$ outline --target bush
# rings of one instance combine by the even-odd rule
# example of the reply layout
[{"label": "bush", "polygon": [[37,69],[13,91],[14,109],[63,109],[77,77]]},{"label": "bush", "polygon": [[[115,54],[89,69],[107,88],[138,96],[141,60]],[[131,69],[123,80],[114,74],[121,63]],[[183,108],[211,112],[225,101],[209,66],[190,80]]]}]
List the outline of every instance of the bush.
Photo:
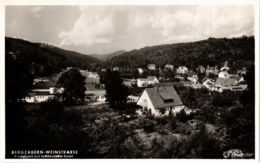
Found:
[{"label": "bush", "polygon": [[155,131],[156,123],[156,122],[150,119],[147,119],[147,118],[143,120],[142,125],[145,132],[154,132]]},{"label": "bush", "polygon": [[190,115],[186,114],[185,110],[181,110],[180,112],[176,114],[176,119],[181,122],[183,122],[183,123],[193,118],[193,114],[188,114]]}]

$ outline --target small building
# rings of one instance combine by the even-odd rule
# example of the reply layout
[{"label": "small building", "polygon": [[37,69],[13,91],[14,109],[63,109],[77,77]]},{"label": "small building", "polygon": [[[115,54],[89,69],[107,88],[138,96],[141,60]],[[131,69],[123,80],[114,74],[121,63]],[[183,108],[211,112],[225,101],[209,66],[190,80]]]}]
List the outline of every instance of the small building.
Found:
[{"label": "small building", "polygon": [[227,79],[231,76],[230,75],[227,71],[220,71],[218,75],[218,78]]},{"label": "small building", "polygon": [[141,68],[137,68],[138,73],[141,75],[143,74],[144,70]]},{"label": "small building", "polygon": [[99,80],[100,78],[100,77],[97,72],[89,72],[88,76],[86,77]]},{"label": "small building", "polygon": [[[48,82],[49,83],[43,82],[39,82],[35,84],[34,83],[33,87],[34,88],[29,91],[28,90],[27,96],[23,99],[22,100],[28,103],[38,103],[45,102],[49,100],[54,99],[55,95],[58,94],[62,94],[64,92],[64,88],[59,88],[55,87]],[[52,87],[47,87],[50,86]]]},{"label": "small building", "polygon": [[106,72],[106,68],[102,68],[101,71],[102,72]]},{"label": "small building", "polygon": [[113,71],[119,71],[119,67],[113,67]]},{"label": "small building", "polygon": [[173,71],[174,70],[174,66],[170,64],[166,64],[164,70],[167,71],[168,70]]},{"label": "small building", "polygon": [[154,64],[148,64],[147,68],[150,70],[156,70],[156,65]]},{"label": "small building", "polygon": [[50,94],[49,92],[29,92],[28,94],[23,100],[28,103],[40,103],[45,102],[49,100],[54,99],[55,95],[54,97],[54,94]]},{"label": "small building", "polygon": [[130,102],[135,102],[136,103],[139,97],[138,96],[130,95],[127,97],[127,101]]},{"label": "small building", "polygon": [[179,66],[177,70],[176,71],[177,74],[188,74],[188,68],[185,66]]},{"label": "small building", "polygon": [[142,92],[137,101],[137,105],[141,106],[142,107],[142,111],[144,112],[148,111],[151,115],[153,115],[157,117],[164,116],[171,114],[175,115],[183,109],[185,109],[185,107],[182,102],[174,87],[154,87],[152,88],[147,88]]},{"label": "small building", "polygon": [[211,74],[212,75],[218,75],[219,70],[218,70],[217,66],[214,66],[212,67],[208,65],[206,69],[206,74],[207,76]]},{"label": "small building", "polygon": [[205,67],[201,65],[200,64],[196,70],[198,73],[205,73],[206,71]]},{"label": "small building", "polygon": [[229,71],[231,69],[229,67],[225,66],[221,68],[220,67],[220,71]]},{"label": "small building", "polygon": [[137,86],[140,87],[146,87],[150,85],[154,85],[155,83],[159,83],[159,81],[156,76],[149,76],[146,78],[141,78],[137,79]]},{"label": "small building", "polygon": [[106,101],[106,96],[105,98],[106,91],[104,90],[87,90],[85,91],[86,99],[87,100],[91,102],[98,102],[105,103]]}]

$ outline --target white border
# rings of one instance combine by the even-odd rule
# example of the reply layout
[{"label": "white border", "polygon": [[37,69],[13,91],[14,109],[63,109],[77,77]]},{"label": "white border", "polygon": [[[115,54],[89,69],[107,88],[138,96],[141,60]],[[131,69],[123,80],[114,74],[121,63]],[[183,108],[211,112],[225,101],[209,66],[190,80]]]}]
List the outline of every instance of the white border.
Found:
[{"label": "white border", "polygon": [[[10,5],[255,5],[255,88],[256,92],[255,113],[255,159],[253,160],[210,160],[210,162],[217,162],[221,161],[228,162],[260,162],[259,153],[260,155],[259,146],[260,146],[259,141],[259,81],[259,64],[260,60],[259,55],[259,0],[173,0],[135,0],[83,0],[56,0],[54,3],[54,0],[4,0],[1,2],[0,0],[0,24],[5,24],[5,6]],[[0,85],[0,103],[1,107],[0,116],[0,146],[0,162],[8,162],[12,163],[21,162],[25,163],[30,162],[73,162],[71,161],[82,162],[87,160],[85,159],[61,159],[57,160],[49,159],[40,159],[42,160],[31,159],[33,160],[27,159],[20,160],[16,159],[5,159],[5,134],[5,108],[4,104],[5,98],[5,87],[4,66],[4,56],[5,38],[4,40],[5,32],[5,27],[4,25],[0,27],[0,66],[1,66],[0,71],[1,78]],[[131,162],[156,162],[160,161],[169,162],[175,161],[180,162],[185,162],[189,161],[196,162],[208,162],[209,160],[194,159],[181,159],[177,160],[161,159],[125,159],[122,161]],[[87,159],[88,162],[98,162],[102,161],[109,162],[120,162],[123,160],[117,159]]]}]

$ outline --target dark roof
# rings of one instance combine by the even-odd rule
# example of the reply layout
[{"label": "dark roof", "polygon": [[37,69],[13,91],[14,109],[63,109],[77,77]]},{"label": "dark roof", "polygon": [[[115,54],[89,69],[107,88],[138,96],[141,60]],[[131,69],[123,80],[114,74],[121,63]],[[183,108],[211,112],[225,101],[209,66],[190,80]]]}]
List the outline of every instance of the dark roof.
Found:
[{"label": "dark roof", "polygon": [[154,87],[152,88],[146,88],[145,90],[148,94],[148,95],[151,100],[151,101],[155,108],[161,108],[174,106],[183,105],[183,104],[179,96],[174,88],[175,87]]},{"label": "dark roof", "polygon": [[49,92],[28,92],[28,94],[27,92],[28,96],[32,97],[33,96],[41,96],[52,95],[54,95],[49,93]]},{"label": "dark roof", "polygon": [[32,87],[34,89],[49,89],[51,87],[55,87],[55,83],[50,81],[46,82],[39,82],[35,83]]}]

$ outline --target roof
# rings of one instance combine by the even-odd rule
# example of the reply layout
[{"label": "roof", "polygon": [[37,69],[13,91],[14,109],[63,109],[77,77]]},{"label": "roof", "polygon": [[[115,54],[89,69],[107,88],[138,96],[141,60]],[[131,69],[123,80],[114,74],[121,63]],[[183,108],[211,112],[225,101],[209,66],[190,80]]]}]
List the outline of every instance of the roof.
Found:
[{"label": "roof", "polygon": [[140,81],[153,81],[155,78],[158,79],[154,76],[149,76],[146,78],[139,78]]},{"label": "roof", "polygon": [[34,89],[49,89],[51,87],[55,87],[55,83],[50,81],[46,82],[40,81],[42,82],[38,82],[36,83],[31,87]]},{"label": "roof", "polygon": [[230,77],[230,79],[234,79],[238,81],[242,79],[240,78],[244,78],[242,76],[236,75],[230,75],[229,79]]},{"label": "roof", "polygon": [[48,92],[28,92],[28,94],[27,92],[28,96],[32,97],[33,96],[53,96],[53,94],[51,94]]},{"label": "roof", "polygon": [[232,78],[225,79],[219,78],[217,78],[216,83],[218,85],[227,86],[231,86],[236,85],[237,81],[236,79]]},{"label": "roof", "polygon": [[179,96],[174,88],[175,87],[154,87],[152,88],[146,88],[145,91],[146,91],[148,95],[151,100],[151,101],[155,108],[161,108],[175,106],[183,105],[183,104]]},{"label": "roof", "polygon": [[158,79],[154,76],[149,76],[145,79],[150,80]]}]

